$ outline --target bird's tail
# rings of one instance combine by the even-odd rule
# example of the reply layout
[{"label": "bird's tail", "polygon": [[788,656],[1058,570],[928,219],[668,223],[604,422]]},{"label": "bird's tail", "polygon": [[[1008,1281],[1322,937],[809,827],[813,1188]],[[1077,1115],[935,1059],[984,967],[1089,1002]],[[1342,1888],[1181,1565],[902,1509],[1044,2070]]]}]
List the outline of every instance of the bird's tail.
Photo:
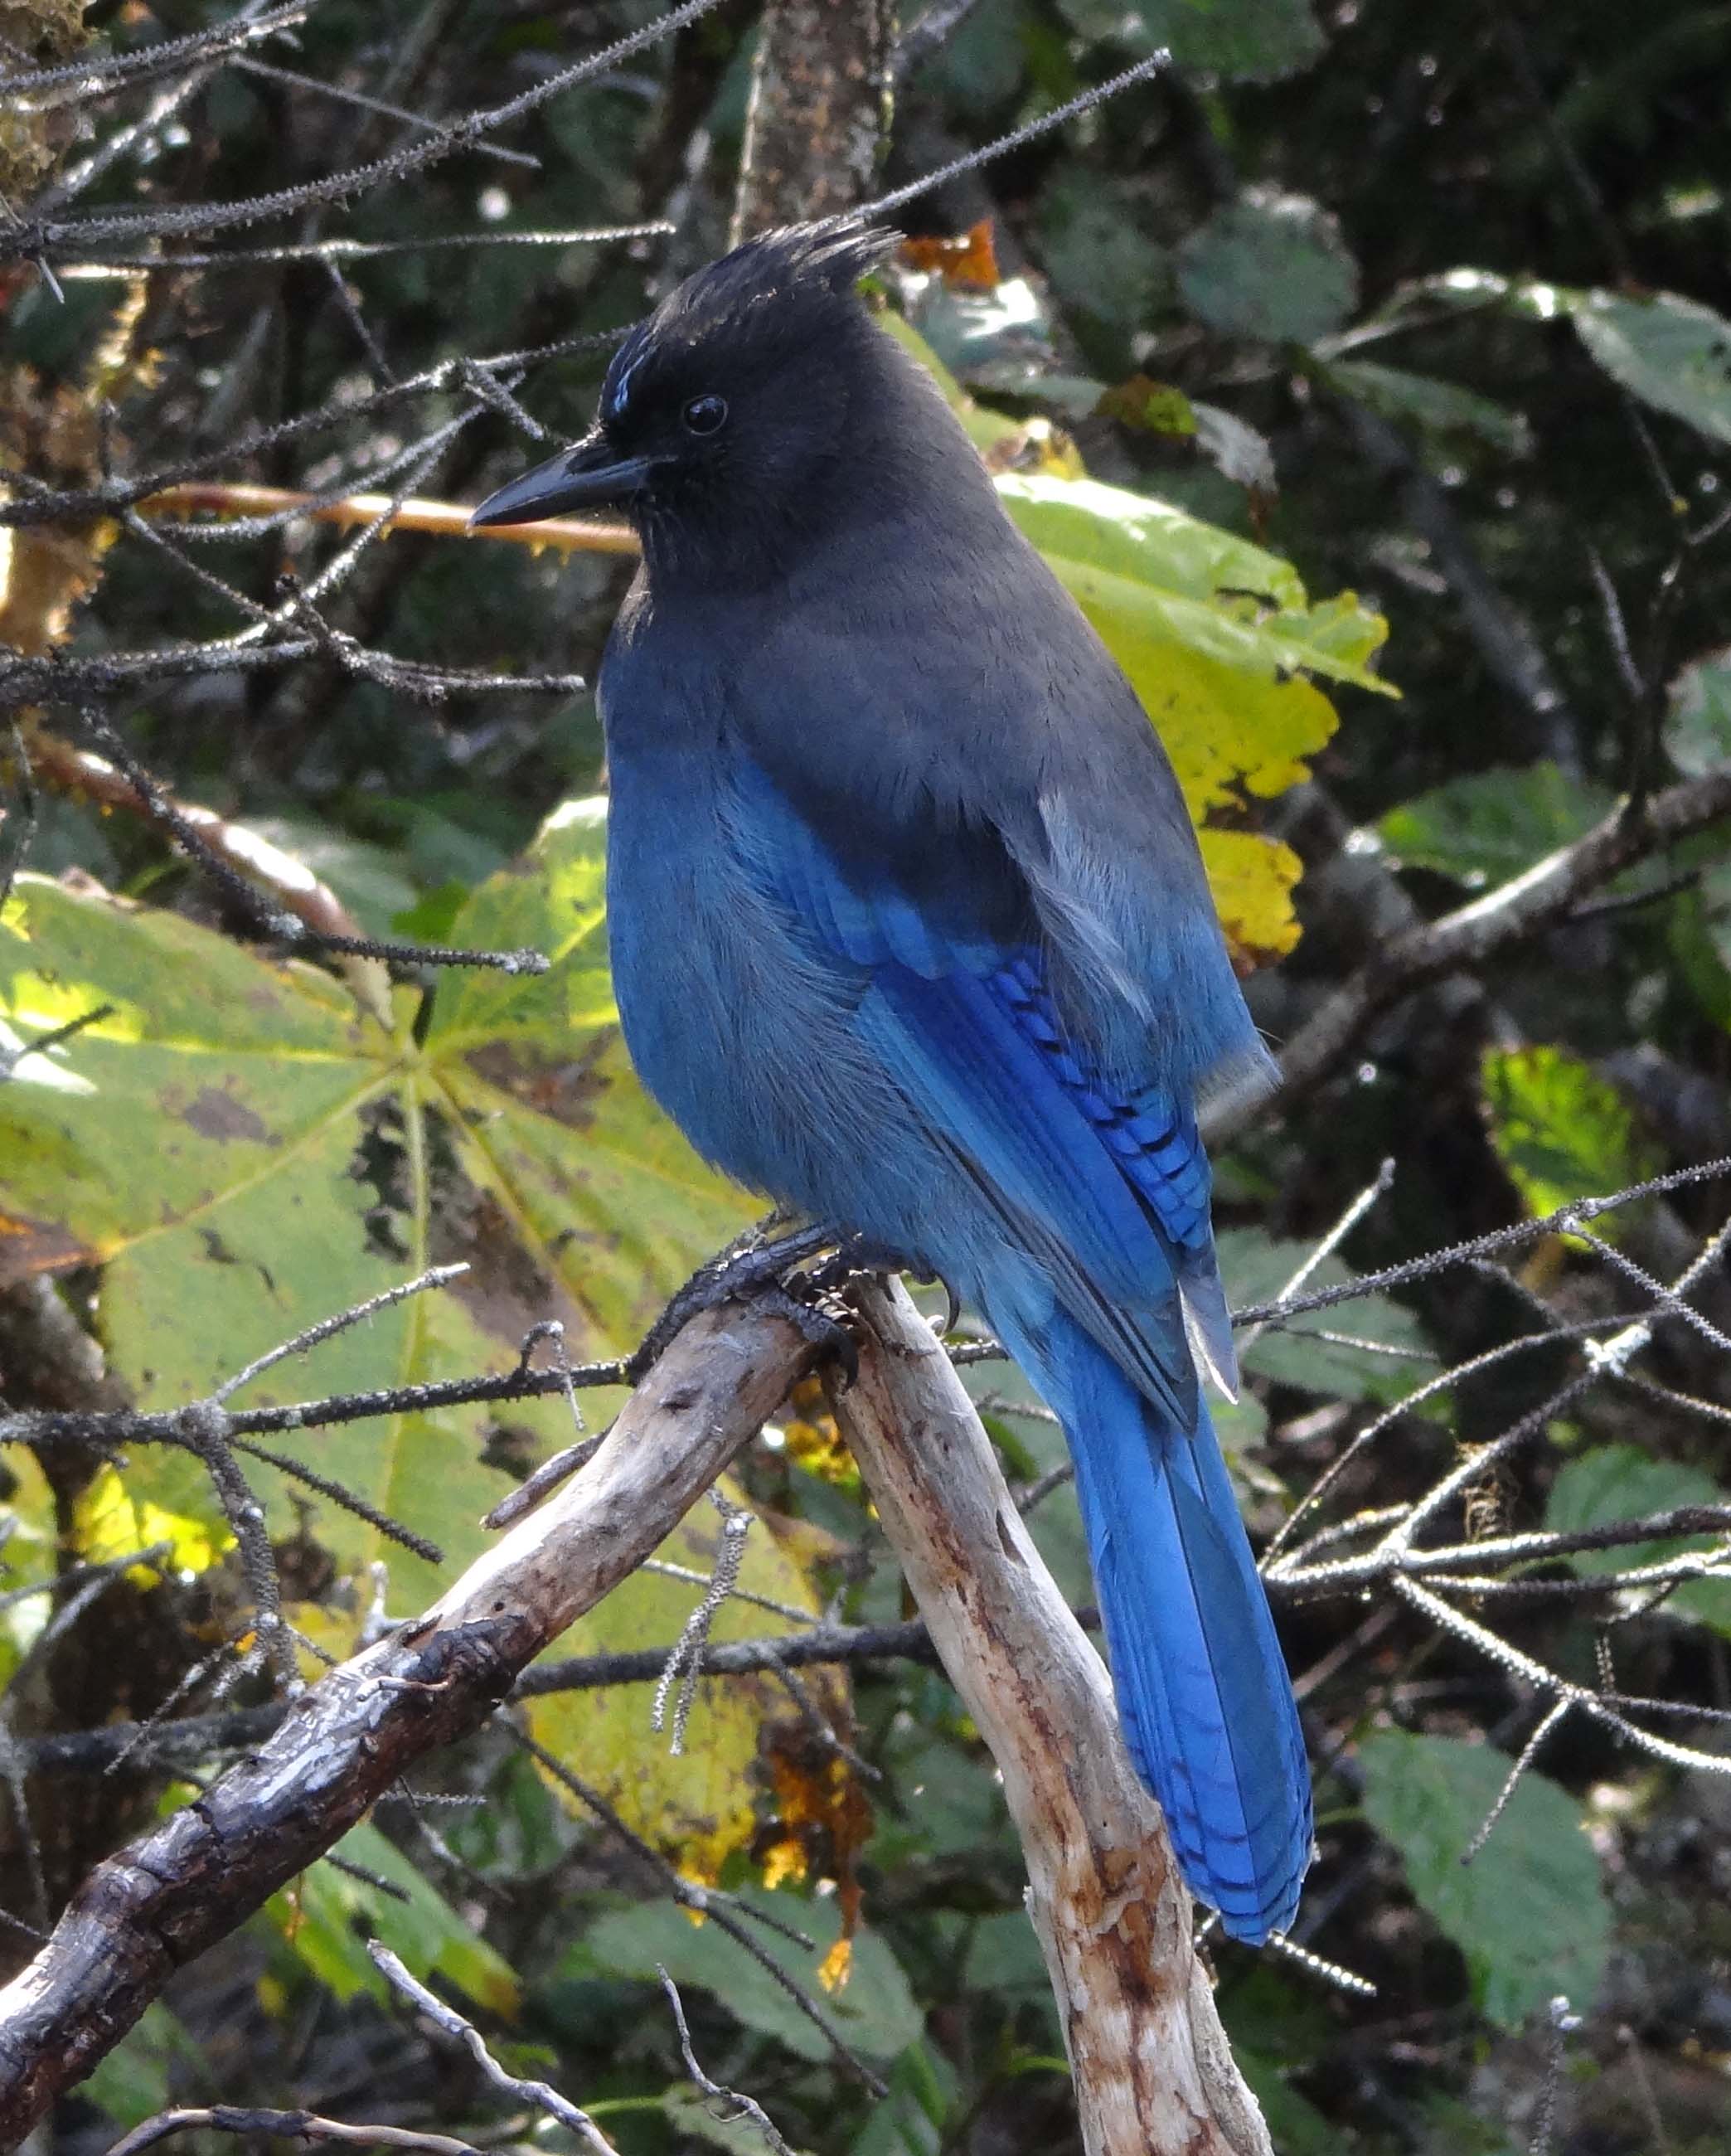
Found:
[{"label": "bird's tail", "polygon": [[1193,1435],[1140,1394],[1092,1338],[1067,1317],[1055,1315],[1030,1339],[999,1327],[1029,1377],[1063,1421],[1072,1454],[1125,1741],[1139,1774],[1159,1799],[1186,1879],[1197,1898],[1218,1910],[1228,1934],[1255,1944],[1291,1924],[1312,1845],[1312,1804],[1304,1745],[1283,1657],[1206,1404]]}]

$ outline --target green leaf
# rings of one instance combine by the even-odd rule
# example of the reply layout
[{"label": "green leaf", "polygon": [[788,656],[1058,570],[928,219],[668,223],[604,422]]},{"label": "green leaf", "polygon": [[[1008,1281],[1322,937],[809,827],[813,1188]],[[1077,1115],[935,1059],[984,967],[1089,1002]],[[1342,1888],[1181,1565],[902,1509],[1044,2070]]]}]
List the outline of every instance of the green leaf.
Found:
[{"label": "green leaf", "polygon": [[924,2039],[900,2056],[887,2076],[888,2098],[874,2105],[863,2129],[852,2142],[847,2156],[944,2156],[955,2142],[955,2125],[961,2115],[961,2080],[955,2069],[929,2039]]},{"label": "green leaf", "polygon": [[1060,164],[1040,194],[1037,210],[1042,257],[1058,296],[1068,307],[1125,336],[1147,325],[1171,293],[1171,271],[1167,251],[1148,234],[1137,197],[1094,173]]},{"label": "green leaf", "polygon": [[1376,320],[1396,323],[1413,309],[1439,301],[1464,307],[1499,305],[1513,316],[1543,322],[1568,316],[1588,352],[1606,372],[1641,402],[1690,424],[1712,439],[1731,444],[1731,322],[1703,303],[1664,290],[1637,298],[1596,288],[1575,288],[1472,268],[1462,268],[1409,283]]},{"label": "green leaf", "polygon": [[1703,304],[1665,291],[1639,299],[1596,290],[1581,295],[1573,311],[1576,330],[1589,352],[1606,372],[1644,403],[1686,421],[1711,439],[1731,444],[1731,323]]},{"label": "green leaf", "polygon": [[[730,2153],[730,2156],[764,2156],[766,2143],[761,2130],[749,2114],[730,2110],[694,2087],[684,2084],[667,2090],[661,2098],[661,2109],[680,2147],[696,2142]],[[773,2122],[776,2112],[773,2101],[766,2108]],[[605,2102],[600,2110],[605,2117]]]},{"label": "green leaf", "polygon": [[1465,1955],[1476,2004],[1493,2021],[1513,2028],[1560,1994],[1579,2011],[1590,2007],[1602,1979],[1610,1948],[1611,1916],[1595,1855],[1586,1840],[1577,1805],[1560,1788],[1534,1772],[1522,1777],[1488,1842],[1469,1866],[1461,1858],[1495,1803],[1513,1763],[1500,1753],[1461,1740],[1389,1730],[1375,1732],[1360,1746],[1365,1813],[1373,1826],[1401,1853],[1414,1897]]},{"label": "green leaf", "polygon": [[1178,254],[1178,285],[1186,303],[1201,321],[1220,333],[1280,342],[1311,343],[1339,326],[1353,311],[1358,297],[1358,271],[1334,219],[1311,198],[1252,188],[1219,210],[1187,239]]},{"label": "green leaf", "polygon": [[[1584,1061],[1553,1045],[1540,1045],[1513,1050],[1487,1050],[1481,1065],[1481,1086],[1493,1145],[1531,1214],[1543,1216],[1584,1197],[1611,1196],[1654,1173],[1655,1153],[1638,1132],[1631,1111],[1621,1094]],[[1595,1224],[1599,1234],[1614,1233],[1614,1220]]]},{"label": "green leaf", "polygon": [[981,1917],[973,1923],[969,1939],[963,1979],[969,1990],[1000,1993],[1011,1999],[1052,2008],[1053,1997],[1050,1977],[1038,1938],[1025,1909],[1016,1909]]},{"label": "green leaf", "polygon": [[1235,79],[1262,81],[1290,74],[1310,64],[1324,49],[1324,41],[1308,0],[1137,0],[1129,8],[1114,6],[1111,0],[1063,0],[1064,15],[1082,35],[1091,39],[1107,38],[1142,51],[1166,47],[1180,68]]},{"label": "green leaf", "polygon": [[1441,447],[1452,448],[1463,439],[1483,444],[1509,458],[1524,458],[1532,449],[1531,431],[1524,415],[1457,384],[1370,362],[1331,359],[1321,372],[1340,392],[1385,418],[1412,425]]},{"label": "green leaf", "polygon": [[[1326,1309],[1297,1316],[1279,1328],[1268,1328],[1242,1351],[1245,1370],[1320,1395],[1391,1402],[1404,1397],[1434,1373],[1436,1360],[1414,1313],[1383,1295],[1367,1295]],[[1226,1229],[1216,1236],[1222,1276],[1231,1306],[1238,1310],[1273,1301],[1311,1256],[1311,1245],[1299,1240],[1275,1238],[1253,1229]],[[1329,1256],[1308,1271],[1306,1292],[1344,1285],[1354,1276],[1339,1256]]]},{"label": "green leaf", "polygon": [[1674,763],[1686,777],[1699,777],[1731,759],[1731,645],[1708,654],[1682,670],[1672,685],[1663,734],[1665,746]]},{"label": "green leaf", "polygon": [[[762,1966],[711,1922],[696,1924],[674,1904],[662,1902],[612,1912],[590,1926],[566,1971],[579,1974],[592,1968],[617,1976],[653,1981],[658,1963],[679,1985],[705,1989],[746,2027],[775,2038],[801,2057],[824,2062],[833,2055],[823,2035]],[[832,1994],[822,1991],[817,1972],[825,1951],[840,1938],[841,1916],[835,1902],[749,1888],[740,1898],[814,1939],[818,1951],[810,1955],[774,1933],[756,1932],[767,1953],[827,2014],[850,2044],[873,2059],[893,2059],[919,2039],[924,2023],[904,1974],[883,1938],[867,1930],[854,1939],[852,1972],[846,1984]]]},{"label": "green leaf", "polygon": [[423,1869],[370,1824],[351,1829],[334,1853],[391,1882],[397,1892],[388,1893],[328,1863],[319,1862],[266,1904],[266,1914],[291,1951],[343,2004],[363,1992],[383,2000],[389,1989],[365,1949],[364,1938],[377,1937],[423,1981],[438,1976],[492,2014],[512,2019],[519,2008],[519,1982],[510,1965],[427,1881]]},{"label": "green leaf", "polygon": [[1234,2060],[1261,2107],[1272,2138],[1281,2156],[1342,2156],[1353,2143],[1343,2143],[1339,2120],[1326,2116],[1290,2086],[1279,2066],[1253,2050],[1234,2044]]},{"label": "green leaf", "polygon": [[[1095,608],[1124,634],[1183,643],[1200,654],[1268,680],[1300,669],[1389,696],[1397,692],[1369,665],[1386,636],[1386,624],[1348,594],[1313,603],[1293,565],[1248,541],[1158,500],[1093,481],[1006,475],[996,482],[1006,509],[1087,608]],[[1294,782],[1284,771],[1269,792]]]},{"label": "green leaf", "polygon": [[1521,873],[1557,849],[1579,838],[1610,811],[1613,798],[1606,790],[1565,773],[1554,763],[1542,762],[1519,768],[1478,773],[1452,780],[1385,814],[1377,827],[1384,843],[1401,865],[1428,867],[1452,875],[1473,888],[1502,881]]},{"label": "green leaf", "polygon": [[187,2074],[192,2089],[200,2095],[214,2094],[207,2055],[181,2020],[158,1999],[147,2005],[141,2018],[79,2083],[78,2096],[96,2104],[117,2126],[128,2130],[168,2107],[177,2092],[171,2073],[177,2064]]},{"label": "green leaf", "polygon": [[[7,1278],[78,1260],[105,1267],[100,1317],[112,1363],[146,1409],[187,1403],[308,1323],[381,1293],[433,1261],[463,1258],[472,1270],[452,1291],[411,1299],[274,1368],[235,1398],[249,1405],[510,1369],[531,1322],[561,1317],[573,1357],[606,1355],[628,1347],[694,1265],[743,1224],[746,1201],[699,1162],[635,1082],[620,1040],[607,975],[602,906],[603,817],[600,804],[572,803],[556,813],[525,858],[479,887],[454,923],[456,941],[536,947],[554,958],[545,976],[445,975],[423,1027],[420,998],[400,990],[388,1028],[361,1013],[340,983],[308,965],[271,963],[183,918],[25,875],[0,921],[0,1041],[23,1040],[105,1004],[109,1014],[50,1055],[25,1057],[0,1096],[0,1271]],[[479,1520],[509,1486],[479,1455],[498,1416],[471,1409],[384,1418],[275,1442],[467,1562],[485,1545]],[[311,1531],[349,1577],[387,1560],[395,1605],[418,1606],[442,1575],[328,1500],[311,1496]],[[127,1489],[170,1514],[214,1522],[219,1516],[206,1477],[191,1455],[155,1447],[134,1456]],[[515,1403],[507,1420],[549,1450],[571,1434],[562,1402]],[[294,1518],[276,1470],[249,1470],[274,1519]]]},{"label": "green leaf", "polygon": [[[1595,1447],[1567,1460],[1556,1476],[1547,1507],[1545,1525],[1551,1531],[1565,1532],[1638,1520],[1684,1507],[1725,1507],[1731,1499],[1701,1470],[1655,1458],[1631,1445]],[[1680,1554],[1711,1548],[1719,1538],[1708,1535],[1651,1542],[1573,1554],[1566,1560],[1579,1573],[1597,1575],[1662,1563]],[[1686,1583],[1659,1606],[1671,1614],[1701,1622],[1731,1636],[1731,1578]],[[1634,1589],[1630,1592],[1644,1599],[1651,1590]]]}]

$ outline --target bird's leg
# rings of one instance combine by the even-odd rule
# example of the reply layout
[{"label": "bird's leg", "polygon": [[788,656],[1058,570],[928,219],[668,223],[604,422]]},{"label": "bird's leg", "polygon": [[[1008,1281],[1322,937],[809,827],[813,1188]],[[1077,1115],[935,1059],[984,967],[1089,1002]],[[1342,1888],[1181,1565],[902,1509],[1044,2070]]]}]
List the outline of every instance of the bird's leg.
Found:
[{"label": "bird's leg", "polygon": [[793,1322],[803,1337],[839,1360],[849,1383],[857,1370],[857,1353],[848,1329],[816,1306],[812,1298],[824,1286],[816,1276],[788,1281],[786,1277],[805,1260],[845,1244],[848,1238],[833,1223],[818,1222],[778,1235],[768,1235],[784,1218],[774,1214],[755,1225],[694,1274],[675,1294],[625,1365],[625,1376],[635,1383],[653,1367],[682,1327],[695,1315],[732,1301],[755,1300]]},{"label": "bird's leg", "polygon": [[951,1281],[922,1259],[913,1258],[863,1236],[850,1233],[837,1237],[835,1251],[811,1269],[810,1277],[816,1286],[826,1291],[838,1291],[850,1279],[864,1275],[907,1274],[924,1286],[935,1282],[943,1288],[948,1305],[943,1333],[953,1332],[960,1317],[961,1301]]}]

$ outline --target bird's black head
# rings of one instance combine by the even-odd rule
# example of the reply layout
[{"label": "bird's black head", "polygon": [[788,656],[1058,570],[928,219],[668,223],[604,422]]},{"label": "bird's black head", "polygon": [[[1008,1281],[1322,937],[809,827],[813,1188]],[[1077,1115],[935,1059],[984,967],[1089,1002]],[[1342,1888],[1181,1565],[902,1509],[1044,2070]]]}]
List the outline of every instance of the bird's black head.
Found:
[{"label": "bird's black head", "polygon": [[580,443],[489,496],[470,520],[476,526],[534,522],[566,511],[617,506],[638,526],[651,567],[690,568],[734,583],[767,570],[807,538],[831,488],[863,449],[858,412],[882,374],[883,341],[854,295],[858,279],[882,259],[895,236],[842,218],[771,232],[750,241],[685,280],[617,348],[606,376],[595,427]]}]

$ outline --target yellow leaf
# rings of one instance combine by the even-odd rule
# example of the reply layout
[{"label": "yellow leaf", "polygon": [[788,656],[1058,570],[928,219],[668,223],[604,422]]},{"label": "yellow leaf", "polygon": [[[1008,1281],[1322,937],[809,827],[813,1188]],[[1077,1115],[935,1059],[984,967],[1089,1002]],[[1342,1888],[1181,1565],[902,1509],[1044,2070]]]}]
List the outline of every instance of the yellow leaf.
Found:
[{"label": "yellow leaf", "polygon": [[789,1838],[779,1840],[771,1845],[763,1854],[761,1866],[764,1886],[771,1892],[786,1883],[804,1881],[810,1866],[805,1852],[799,1840]]},{"label": "yellow leaf", "polygon": [[1252,832],[1204,829],[1199,834],[1201,852],[1217,908],[1236,961],[1243,969],[1287,954],[1298,942],[1299,932],[1290,896],[1303,870],[1298,857],[1286,844]]},{"label": "yellow leaf", "polygon": [[79,1495],[74,1503],[72,1537],[78,1555],[91,1563],[105,1563],[136,1553],[161,1550],[160,1558],[127,1568],[127,1579],[144,1589],[159,1584],[167,1572],[201,1572],[207,1569],[235,1543],[233,1534],[169,1511],[151,1501],[135,1502],[115,1467],[105,1465]]},{"label": "yellow leaf", "polygon": [[[697,1686],[680,1757],[671,1753],[672,1692],[666,1727],[658,1733],[651,1726],[653,1688],[643,1684],[546,1696],[532,1702],[528,1711],[534,1737],[556,1757],[568,1759],[632,1828],[699,1883],[714,1883],[729,1856],[750,1846],[757,1835],[758,1762],[766,1727],[795,1716],[785,1690],[767,1676],[701,1679]],[[627,1580],[560,1640],[560,1656],[673,1645],[699,1599],[719,1552],[720,1521],[707,1507],[689,1516],[655,1553],[658,1560],[701,1576],[697,1581],[642,1570]],[[819,1614],[819,1604],[803,1570],[760,1519],[750,1530],[738,1585],[762,1601],[729,1600],[717,1614],[711,1635],[718,1640],[786,1634],[800,1626],[783,1609]],[[547,1778],[556,1794],[573,1810],[581,1810],[555,1776]],[[738,1487],[723,1483],[724,1492],[741,1502]]]},{"label": "yellow leaf", "polygon": [[1270,798],[1308,777],[1308,760],[1325,746],[1339,723],[1333,706],[1320,691],[1303,678],[1259,677],[1176,643],[1155,643],[1126,635],[1109,614],[1094,622],[1145,705],[1165,746],[1194,818],[1200,819],[1210,808],[1235,802],[1241,785],[1254,795]]},{"label": "yellow leaf", "polygon": [[805,1471],[821,1480],[853,1491],[860,1486],[858,1470],[827,1407],[823,1389],[820,1381],[807,1379],[794,1389],[789,1404],[796,1411],[783,1423],[782,1435],[787,1455]]}]

